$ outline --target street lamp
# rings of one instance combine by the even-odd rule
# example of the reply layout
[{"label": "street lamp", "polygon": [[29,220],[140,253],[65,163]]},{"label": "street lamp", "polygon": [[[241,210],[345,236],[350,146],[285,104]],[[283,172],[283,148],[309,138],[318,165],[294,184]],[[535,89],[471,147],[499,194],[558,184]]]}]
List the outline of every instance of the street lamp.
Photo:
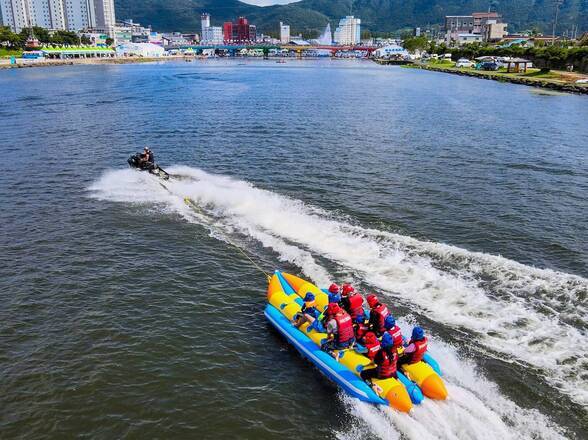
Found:
[{"label": "street lamp", "polygon": [[563,0],[554,0],[555,14],[553,23],[552,36],[552,47],[555,43],[555,35],[557,24],[560,6],[563,4]]}]

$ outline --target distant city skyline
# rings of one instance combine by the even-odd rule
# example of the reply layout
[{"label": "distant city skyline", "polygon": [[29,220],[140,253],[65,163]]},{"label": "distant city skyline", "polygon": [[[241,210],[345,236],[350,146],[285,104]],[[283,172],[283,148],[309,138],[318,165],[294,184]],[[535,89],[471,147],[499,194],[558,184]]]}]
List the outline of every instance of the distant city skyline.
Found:
[{"label": "distant city skyline", "polygon": [[287,4],[297,2],[302,0],[240,0],[241,2],[253,5],[260,6],[268,6],[280,4]]}]

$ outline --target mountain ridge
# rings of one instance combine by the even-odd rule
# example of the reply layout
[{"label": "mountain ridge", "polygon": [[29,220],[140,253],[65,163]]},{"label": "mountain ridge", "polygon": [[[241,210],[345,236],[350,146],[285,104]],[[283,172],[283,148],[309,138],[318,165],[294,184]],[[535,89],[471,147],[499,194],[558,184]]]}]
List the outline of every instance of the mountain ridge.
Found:
[{"label": "mountain ridge", "polygon": [[[151,24],[154,29],[162,31],[200,32],[200,13],[210,12],[212,25],[222,25],[223,21],[233,20],[239,16],[246,16],[261,32],[277,34],[279,20],[290,24],[293,32],[319,32],[329,21],[334,26],[341,17],[352,14],[362,19],[362,29],[374,32],[393,32],[403,28],[418,26],[442,25],[444,15],[467,15],[477,11],[486,11],[490,1],[494,9],[502,14],[511,32],[534,28],[545,33],[550,33],[554,12],[552,0],[345,0],[304,0],[295,3],[262,7],[243,3],[237,0],[115,0],[116,15],[120,18],[131,18],[145,25]],[[559,15],[558,34],[578,24],[580,33],[588,30],[588,0],[564,0]]]}]

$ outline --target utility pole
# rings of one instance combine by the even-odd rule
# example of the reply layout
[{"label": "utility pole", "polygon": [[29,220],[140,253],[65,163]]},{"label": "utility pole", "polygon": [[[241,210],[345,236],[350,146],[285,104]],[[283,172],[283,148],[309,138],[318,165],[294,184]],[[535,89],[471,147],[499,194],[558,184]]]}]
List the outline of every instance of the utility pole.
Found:
[{"label": "utility pole", "polygon": [[554,0],[555,11],[554,22],[553,20],[552,40],[552,47],[555,43],[555,36],[557,25],[558,18],[559,14],[559,9],[563,2],[563,0]]}]

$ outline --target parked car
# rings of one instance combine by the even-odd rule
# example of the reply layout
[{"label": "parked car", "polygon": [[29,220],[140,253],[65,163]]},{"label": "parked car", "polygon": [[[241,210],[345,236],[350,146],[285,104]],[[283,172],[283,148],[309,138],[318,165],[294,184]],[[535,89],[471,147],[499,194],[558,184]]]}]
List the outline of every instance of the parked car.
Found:
[{"label": "parked car", "polygon": [[476,64],[471,61],[467,59],[463,58],[460,58],[456,63],[455,67],[460,68],[470,68],[474,66]]},{"label": "parked car", "polygon": [[480,68],[481,70],[490,71],[496,71],[499,69],[499,65],[495,62],[483,62],[480,64]]}]

